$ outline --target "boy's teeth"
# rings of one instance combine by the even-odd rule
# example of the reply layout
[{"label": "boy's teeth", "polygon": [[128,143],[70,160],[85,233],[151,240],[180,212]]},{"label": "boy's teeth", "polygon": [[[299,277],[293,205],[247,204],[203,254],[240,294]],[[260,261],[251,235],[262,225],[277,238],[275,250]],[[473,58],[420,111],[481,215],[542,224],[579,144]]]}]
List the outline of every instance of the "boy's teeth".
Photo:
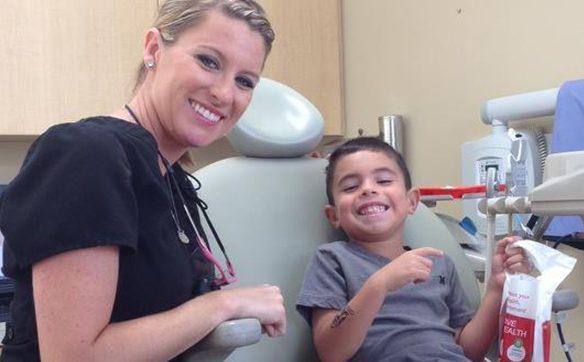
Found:
[{"label": "boy's teeth", "polygon": [[373,205],[375,206],[370,206],[363,209],[359,210],[359,214],[362,215],[369,215],[381,213],[385,211],[386,209],[384,206],[380,205]]}]

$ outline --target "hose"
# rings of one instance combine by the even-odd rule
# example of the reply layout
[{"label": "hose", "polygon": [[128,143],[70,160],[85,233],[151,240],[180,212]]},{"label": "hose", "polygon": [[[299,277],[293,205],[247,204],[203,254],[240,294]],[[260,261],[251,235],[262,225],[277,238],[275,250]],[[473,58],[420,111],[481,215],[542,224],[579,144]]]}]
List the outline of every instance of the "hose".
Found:
[{"label": "hose", "polygon": [[567,361],[569,362],[573,362],[573,361],[570,354],[569,349],[565,348],[566,346],[566,344],[562,329],[561,327],[561,323],[557,323],[557,327],[558,333],[561,343],[562,346],[566,355]]},{"label": "hose", "polygon": [[546,140],[544,132],[539,128],[535,129],[534,129],[539,157],[541,168],[543,171],[545,168],[546,158],[548,155],[548,149]]}]

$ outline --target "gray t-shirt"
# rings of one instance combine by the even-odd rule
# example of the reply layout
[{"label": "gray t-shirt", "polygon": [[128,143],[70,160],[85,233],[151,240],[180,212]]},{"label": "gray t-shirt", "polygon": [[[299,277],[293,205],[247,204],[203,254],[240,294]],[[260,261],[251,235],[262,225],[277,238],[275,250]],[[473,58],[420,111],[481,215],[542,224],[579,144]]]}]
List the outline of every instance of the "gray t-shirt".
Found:
[{"label": "gray t-shirt", "polygon": [[[461,348],[454,340],[455,329],[464,326],[472,317],[474,313],[461,287],[455,267],[450,257],[431,257],[434,263],[430,277],[426,282],[406,285],[398,290],[388,294],[366,335],[364,342],[350,361],[468,361]],[[355,243],[340,241],[321,245],[308,265],[299,297],[297,301],[297,309],[311,325],[312,307],[341,310],[355,296],[369,277],[375,272],[391,261],[387,258],[367,251]]]}]

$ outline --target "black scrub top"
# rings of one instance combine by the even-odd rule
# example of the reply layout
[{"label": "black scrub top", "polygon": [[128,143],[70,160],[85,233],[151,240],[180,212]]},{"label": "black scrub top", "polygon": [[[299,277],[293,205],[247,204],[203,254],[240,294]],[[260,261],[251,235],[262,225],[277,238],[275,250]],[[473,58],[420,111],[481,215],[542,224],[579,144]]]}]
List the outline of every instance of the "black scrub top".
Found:
[{"label": "black scrub top", "polygon": [[[5,237],[3,271],[5,275],[15,280],[15,293],[10,308],[11,321],[3,341],[2,361],[39,361],[38,339],[34,311],[31,266],[38,261],[69,250],[106,245],[118,245],[120,253],[118,286],[110,322],[126,321],[171,309],[210,289],[214,269],[202,256],[195,243],[182,244],[177,235],[177,227],[172,217],[170,197],[174,196],[181,226],[194,241],[193,230],[186,217],[176,191],[159,171],[156,141],[149,132],[137,125],[112,117],[95,117],[52,127],[33,143],[17,176],[8,186],[0,202],[0,229]],[[197,227],[201,233],[196,203],[196,191],[179,165],[173,165],[175,175]]]}]

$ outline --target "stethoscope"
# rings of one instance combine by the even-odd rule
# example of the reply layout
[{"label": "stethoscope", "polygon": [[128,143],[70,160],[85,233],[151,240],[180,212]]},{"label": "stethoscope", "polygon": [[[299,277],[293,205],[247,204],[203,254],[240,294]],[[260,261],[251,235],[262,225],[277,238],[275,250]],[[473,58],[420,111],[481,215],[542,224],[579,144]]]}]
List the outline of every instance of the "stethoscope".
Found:
[{"label": "stethoscope", "polygon": [[[190,240],[180,223],[173,193],[173,184],[186,215],[194,231],[197,244],[205,258],[214,265],[220,275],[216,277],[213,283],[217,286],[221,286],[229,284],[237,280],[233,266],[219,237],[206,211],[207,207],[206,203],[197,196],[195,198],[195,202],[197,206],[201,211],[218,245],[224,256],[227,268],[227,274],[223,269],[220,264],[213,255],[208,246],[201,236],[190,211],[188,208],[180,186],[175,176],[174,170],[171,164],[161,153],[157,146],[156,150],[167,172],[168,177],[164,177],[170,192],[169,199],[171,215],[176,227],[179,240],[184,244],[189,244]],[[125,108],[138,125],[144,128],[136,115],[126,103]],[[193,176],[185,172],[188,178],[196,182],[195,192],[201,188],[201,183]]]}]

